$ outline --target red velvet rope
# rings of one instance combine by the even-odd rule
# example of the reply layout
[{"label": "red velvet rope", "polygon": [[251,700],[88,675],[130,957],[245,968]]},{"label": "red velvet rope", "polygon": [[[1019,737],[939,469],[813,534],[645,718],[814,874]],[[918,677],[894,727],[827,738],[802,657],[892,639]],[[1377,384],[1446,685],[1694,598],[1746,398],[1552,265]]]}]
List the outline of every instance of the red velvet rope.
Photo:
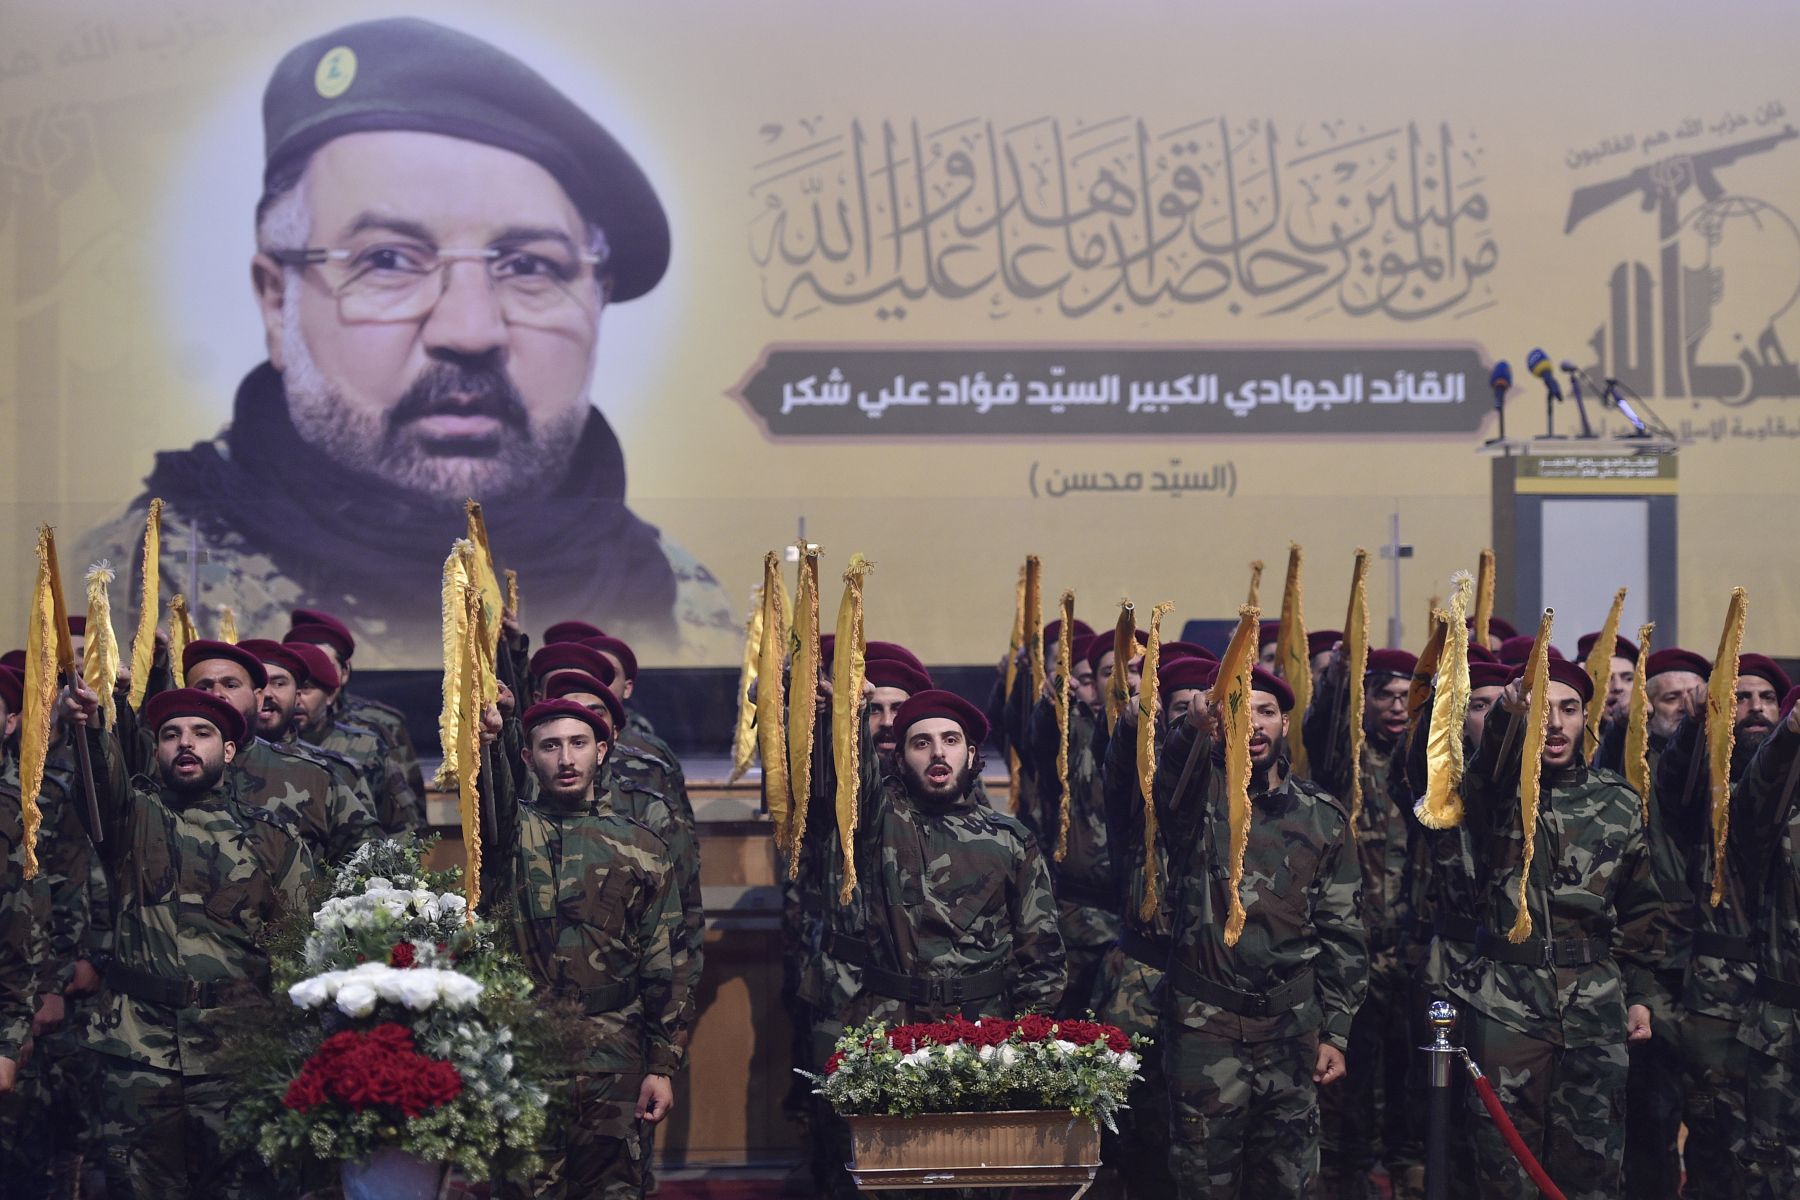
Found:
[{"label": "red velvet rope", "polygon": [[1470,1072],[1470,1079],[1495,1125],[1521,1165],[1548,1200],[1566,1200],[1565,1196],[1553,1182],[1535,1156],[1527,1146],[1502,1106],[1489,1080],[1481,1074]]}]

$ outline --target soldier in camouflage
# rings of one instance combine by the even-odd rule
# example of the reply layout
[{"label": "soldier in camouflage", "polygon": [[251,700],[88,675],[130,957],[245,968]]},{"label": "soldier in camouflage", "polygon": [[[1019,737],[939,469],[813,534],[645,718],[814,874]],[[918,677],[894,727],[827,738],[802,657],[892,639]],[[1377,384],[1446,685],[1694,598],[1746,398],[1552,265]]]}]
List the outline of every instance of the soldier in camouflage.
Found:
[{"label": "soldier in camouflage", "polygon": [[373,729],[332,718],[331,707],[341,683],[330,656],[317,645],[303,641],[283,642],[305,665],[306,679],[297,681],[295,717],[288,741],[300,741],[348,759],[360,771],[369,787],[375,818],[388,836],[399,836],[426,827],[423,794],[413,791],[391,746]]},{"label": "soldier in camouflage", "polygon": [[1119,900],[1114,888],[1098,751],[1104,733],[1099,716],[1093,656],[1103,645],[1110,653],[1111,632],[1077,640],[1071,660],[1068,749],[1070,812],[1066,844],[1061,833],[1062,790],[1058,777],[1058,732],[1054,706],[1048,699],[1040,699],[1032,714],[1031,743],[1036,753],[1036,793],[1019,813],[1041,845],[1050,849],[1050,868],[1057,899],[1059,927],[1068,961],[1068,984],[1057,1017],[1078,1017],[1092,1010],[1102,959],[1120,935]]},{"label": "soldier in camouflage", "polygon": [[[1465,774],[1464,816],[1485,874],[1479,955],[1449,980],[1467,1015],[1464,1042],[1495,1088],[1520,1134],[1570,1200],[1604,1200],[1620,1196],[1628,1042],[1650,1038],[1652,1011],[1668,1012],[1654,973],[1665,904],[1650,863],[1639,796],[1616,775],[1586,767],[1580,752],[1592,682],[1583,667],[1552,658],[1530,887],[1532,935],[1519,943],[1508,938],[1518,912],[1525,835],[1520,826],[1521,745],[1530,698],[1519,678],[1508,684],[1486,721],[1481,747]],[[1474,1113],[1475,1151],[1482,1196],[1529,1198],[1537,1191],[1486,1114]]]},{"label": "soldier in camouflage", "polygon": [[[685,1066],[685,1033],[693,1008],[669,848],[647,826],[607,806],[595,785],[614,732],[607,715],[566,699],[551,699],[529,707],[516,731],[526,740],[521,754],[537,784],[534,802],[524,805],[511,793],[509,769],[489,770],[500,791],[483,810],[484,902],[491,912],[505,905],[526,967],[549,995],[579,1002],[597,1029],[598,1044],[586,1061],[572,1065],[557,1099],[563,1110],[551,1124],[544,1167],[524,1193],[536,1197],[642,1198],[648,1128],[665,1119],[673,1104],[672,1076]],[[495,715],[486,728],[499,732]]]},{"label": "soldier in camouflage", "polygon": [[[1147,828],[1136,755],[1138,712],[1134,685],[1132,698],[1104,747],[1103,794],[1116,890],[1122,905],[1120,937],[1103,960],[1096,995],[1097,1017],[1131,1034],[1153,1039],[1160,1037],[1158,997],[1170,955],[1173,918],[1168,887],[1158,887],[1157,902],[1148,919],[1141,914],[1149,893],[1145,843]],[[1127,1109],[1117,1114],[1118,1134],[1102,1133],[1102,1158],[1121,1175],[1128,1200],[1160,1200],[1176,1193],[1169,1167],[1170,1129],[1167,1085],[1159,1053],[1144,1057],[1140,1079],[1130,1086]],[[1201,658],[1171,661],[1160,674],[1160,718],[1154,731],[1155,747],[1160,752],[1168,727],[1181,720],[1215,676],[1216,664]],[[1158,881],[1168,880],[1167,843],[1160,823],[1149,851]],[[1097,679],[1105,674],[1110,648],[1097,671]]]},{"label": "soldier in camouflage", "polygon": [[329,655],[338,671],[341,688],[332,705],[334,719],[372,729],[388,744],[397,767],[414,793],[422,798],[426,791],[421,765],[403,714],[399,709],[350,692],[351,664],[357,644],[348,626],[331,614],[318,609],[296,608],[291,615],[292,624],[285,639],[291,641],[305,641],[320,647]]},{"label": "soldier in camouflage", "polygon": [[[89,830],[112,883],[117,906],[115,948],[86,1044],[100,1059],[100,1103],[109,1195],[116,1200],[196,1196],[259,1197],[274,1194],[275,1184],[249,1150],[229,1153],[222,1140],[234,1083],[221,1073],[221,1025],[230,1010],[269,1004],[269,959],[261,937],[285,910],[306,904],[305,888],[312,871],[303,842],[272,814],[240,804],[223,785],[224,772],[246,732],[237,708],[201,691],[182,689],[156,695],[144,706],[143,725],[154,733],[159,784],[127,778],[117,741],[88,729],[99,803],[99,826]],[[65,706],[72,719],[90,723],[99,706],[95,695],[76,685]]]},{"label": "soldier in camouflage", "polygon": [[[0,852],[4,852],[4,886],[0,888],[0,1127],[9,1131],[17,1126],[19,1100],[12,1096],[18,1086],[20,1065],[27,1057],[34,1014],[45,968],[50,957],[49,940],[50,894],[42,873],[33,881],[24,880],[24,836],[15,742],[22,708],[23,682],[19,672],[0,666]],[[14,1147],[10,1139],[3,1160],[12,1160]],[[9,1161],[4,1164],[16,1170],[24,1164]]]},{"label": "soldier in camouflage", "polygon": [[1420,955],[1412,949],[1413,915],[1407,891],[1411,798],[1402,773],[1408,717],[1407,698],[1417,658],[1405,650],[1375,649],[1368,655],[1360,761],[1351,762],[1348,691],[1344,657],[1340,647],[1327,665],[1302,728],[1314,782],[1338,798],[1349,801],[1352,772],[1360,773],[1361,801],[1353,816],[1370,958],[1368,996],[1356,1015],[1349,1042],[1346,1085],[1327,1094],[1324,1107],[1323,1164],[1327,1185],[1346,1200],[1364,1200],[1375,1195],[1370,1172],[1381,1161],[1394,1183],[1399,1200],[1422,1195],[1422,1150],[1406,1108],[1406,1073],[1414,1052],[1408,1016],[1412,972]]},{"label": "soldier in camouflage", "polygon": [[225,786],[241,804],[274,811],[295,828],[305,842],[316,867],[342,863],[361,844],[384,834],[371,810],[353,788],[340,783],[318,757],[299,743],[277,746],[259,734],[269,679],[267,661],[290,674],[304,669],[299,658],[279,643],[257,640],[236,644],[203,640],[189,643],[184,652],[184,676],[189,686],[221,698],[238,710],[248,731],[226,773]]},{"label": "soldier in camouflage", "polygon": [[1230,833],[1227,789],[1217,709],[1206,696],[1168,733],[1152,788],[1168,851],[1173,950],[1160,994],[1162,1048],[1172,1114],[1170,1165],[1181,1198],[1305,1197],[1319,1169],[1319,1087],[1341,1083],[1352,1018],[1367,988],[1367,953],[1358,908],[1361,877],[1346,809],[1319,786],[1290,775],[1282,748],[1294,695],[1283,681],[1257,667],[1249,696],[1251,773],[1249,819],[1242,880],[1246,924],[1235,947],[1226,945]]},{"label": "soldier in camouflage", "polygon": [[1728,842],[1730,867],[1746,897],[1760,897],[1756,973],[1736,1036],[1746,1051],[1744,1107],[1743,1192],[1753,1200],[1787,1200],[1800,1176],[1800,1145],[1794,1138],[1795,1121],[1800,1119],[1800,912],[1800,712],[1790,694],[1774,728],[1762,738],[1732,790]]}]

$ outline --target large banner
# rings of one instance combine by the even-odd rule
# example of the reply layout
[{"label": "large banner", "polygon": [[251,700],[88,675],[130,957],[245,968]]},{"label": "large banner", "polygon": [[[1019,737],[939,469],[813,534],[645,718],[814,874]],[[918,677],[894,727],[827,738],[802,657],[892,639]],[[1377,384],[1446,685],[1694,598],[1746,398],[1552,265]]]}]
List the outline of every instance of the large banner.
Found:
[{"label": "large banner", "polygon": [[[1680,623],[1657,640],[1704,643],[1735,583],[1750,589],[1749,647],[1800,654],[1800,558],[1780,523],[1800,493],[1800,227],[1800,98],[1792,79],[1800,6],[1624,2],[1513,5],[1060,3],[447,2],[370,16],[367,5],[289,0],[11,0],[0,62],[0,629],[23,630],[35,527],[55,524],[71,576],[103,556],[119,571],[115,606],[133,607],[146,501],[164,498],[162,594],[186,593],[204,631],[230,607],[243,634],[280,632],[295,604],[335,610],[360,633],[359,665],[425,667],[440,660],[438,572],[472,495],[483,501],[499,566],[517,569],[527,629],[578,616],[632,639],[648,664],[736,664],[763,551],[805,536],[833,563],[869,555],[868,629],[939,662],[991,661],[1005,646],[1018,561],[1041,553],[1049,590],[1075,587],[1082,616],[1108,622],[1120,597],[1176,601],[1176,618],[1232,616],[1255,558],[1278,570],[1290,539],[1306,546],[1312,624],[1335,624],[1355,545],[1412,547],[1372,575],[1370,605],[1418,642],[1428,604],[1490,539],[1491,366],[1510,360],[1509,434],[1541,432],[1547,399],[1525,364],[1534,347],[1583,372],[1587,421],[1609,439],[1630,429],[1596,385],[1658,417],[1679,444]],[[1599,624],[1600,613],[1558,613],[1559,641]],[[1563,404],[1557,431],[1578,433],[1582,414]]]}]

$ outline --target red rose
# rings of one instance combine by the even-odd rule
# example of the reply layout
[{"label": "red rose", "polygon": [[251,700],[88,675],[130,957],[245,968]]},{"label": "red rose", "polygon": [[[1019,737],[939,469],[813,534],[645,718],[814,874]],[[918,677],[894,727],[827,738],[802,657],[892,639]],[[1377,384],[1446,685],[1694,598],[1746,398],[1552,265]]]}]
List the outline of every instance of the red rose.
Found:
[{"label": "red rose", "polygon": [[415,964],[415,947],[409,942],[403,941],[395,944],[390,951],[389,958],[389,966],[400,969],[412,968]]},{"label": "red rose", "polygon": [[828,1059],[824,1069],[827,1075],[834,1074],[839,1068],[845,1056],[842,1052],[834,1052]]},{"label": "red rose", "polygon": [[1039,1014],[1032,1014],[1020,1019],[1017,1023],[1017,1030],[1022,1040],[1028,1043],[1038,1043],[1049,1039],[1052,1035],[1054,1024],[1049,1018]]}]

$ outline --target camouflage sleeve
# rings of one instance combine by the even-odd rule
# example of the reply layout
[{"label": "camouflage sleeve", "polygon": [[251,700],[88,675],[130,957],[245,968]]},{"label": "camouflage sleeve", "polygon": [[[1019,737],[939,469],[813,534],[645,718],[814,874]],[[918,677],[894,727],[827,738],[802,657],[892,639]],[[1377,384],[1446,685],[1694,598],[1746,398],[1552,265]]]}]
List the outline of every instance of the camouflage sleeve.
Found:
[{"label": "camouflage sleeve", "polygon": [[1360,916],[1361,868],[1350,823],[1346,818],[1337,837],[1328,848],[1319,870],[1320,888],[1311,913],[1320,948],[1315,960],[1315,973],[1323,1016],[1322,1036],[1340,1049],[1346,1049],[1352,1020],[1368,991],[1368,954],[1364,928]]},{"label": "camouflage sleeve", "polygon": [[1066,957],[1057,917],[1057,909],[1047,864],[1034,837],[1027,832],[1015,868],[1012,884],[1008,891],[1009,917],[1012,924],[1012,963],[1008,987],[1015,1009],[1053,1013],[1060,1003],[1066,986]]},{"label": "camouflage sleeve", "polygon": [[[1204,797],[1207,793],[1207,776],[1212,767],[1210,737],[1201,733],[1186,719],[1175,722],[1165,739],[1153,776],[1153,799],[1165,846],[1193,846],[1198,841],[1198,830],[1205,817]],[[1191,755],[1196,767],[1180,795],[1175,792]]]},{"label": "camouflage sleeve", "polygon": [[1682,845],[1697,845],[1710,840],[1710,791],[1706,783],[1703,742],[1704,719],[1683,718],[1658,759],[1653,780],[1653,798],[1661,814],[1664,831]]},{"label": "camouflage sleeve", "polygon": [[1781,829],[1789,820],[1800,792],[1800,735],[1783,719],[1758,747],[1732,791],[1727,848],[1736,869],[1740,872],[1747,896],[1762,896],[1773,857],[1780,843]]},{"label": "camouflage sleeve", "polygon": [[1031,765],[1037,783],[1036,796],[1026,796],[1017,815],[1040,841],[1052,845],[1057,826],[1051,814],[1059,812],[1062,797],[1058,779],[1059,737],[1054,705],[1048,699],[1040,697],[1031,710],[1027,740],[1031,753]]},{"label": "camouflage sleeve", "polygon": [[78,813],[99,858],[113,874],[134,848],[129,843],[132,811],[136,802],[130,779],[123,762],[123,753],[118,739],[111,734],[89,728],[86,732],[89,742],[89,755],[93,770],[96,805],[99,821],[97,828],[89,824],[90,816],[85,803],[78,806]]},{"label": "camouflage sleeve", "polygon": [[1518,821],[1516,801],[1521,767],[1524,719],[1513,714],[1497,703],[1489,710],[1480,745],[1466,766],[1464,787],[1465,821],[1485,835],[1493,822]]},{"label": "camouflage sleeve", "polygon": [[1328,675],[1316,689],[1310,706],[1302,719],[1301,736],[1308,755],[1312,780],[1335,797],[1349,796],[1350,772],[1357,768],[1350,760],[1348,685],[1342,678],[1331,682]]},{"label": "camouflage sleeve", "polygon": [[[493,794],[480,808],[482,850],[481,887],[484,908],[503,895],[511,865],[517,850],[519,831],[518,791],[514,774],[505,763],[495,761],[496,757],[504,754],[507,741],[503,727],[502,737],[481,750],[487,766],[486,777],[491,783]],[[516,725],[516,721],[508,721],[506,725]]]},{"label": "camouflage sleeve", "polygon": [[318,876],[310,851],[301,837],[288,826],[277,826],[281,833],[283,846],[272,865],[272,877],[284,911],[310,911],[311,905],[310,886]]},{"label": "camouflage sleeve", "polygon": [[[22,1045],[30,1033],[43,941],[34,914],[30,885],[22,877],[22,856],[8,838],[0,843],[0,850],[6,853],[3,865],[6,876],[4,888],[0,888],[0,1057],[18,1061]],[[17,803],[9,797],[0,802]]]},{"label": "camouflage sleeve", "polygon": [[1140,802],[1136,766],[1136,727],[1120,720],[1106,743],[1102,780],[1102,802],[1109,846],[1119,848],[1110,858],[1116,887],[1123,896],[1128,885],[1131,864],[1122,848],[1141,844],[1142,806]]},{"label": "camouflage sleeve", "polygon": [[375,815],[372,798],[356,772],[346,764],[332,762],[326,769],[331,781],[327,801],[331,831],[327,851],[333,864],[344,862],[361,844],[382,838],[385,834]]},{"label": "camouflage sleeve", "polygon": [[[680,972],[684,977],[681,992],[685,998],[697,998],[704,959],[705,913],[700,880],[700,858],[694,828],[677,817],[670,822],[667,839],[672,872],[672,887],[677,915],[677,934]],[[690,1012],[683,1021],[683,1032],[693,1016]]]},{"label": "camouflage sleeve", "polygon": [[1594,767],[1623,774],[1624,769],[1624,743],[1627,726],[1625,721],[1608,721],[1603,718],[1600,737],[1592,763]]},{"label": "camouflage sleeve", "polygon": [[[47,888],[50,917],[48,944],[54,990],[59,992],[68,986],[87,939],[91,907],[87,887],[92,859],[92,847],[81,826],[76,806],[86,801],[59,784],[54,790],[54,805],[45,805],[45,825],[52,830],[52,837],[40,840],[43,849],[40,876]],[[52,794],[46,786],[45,796]]]},{"label": "camouflage sleeve", "polygon": [[[1667,939],[1663,934],[1670,911],[1652,863],[1644,828],[1640,824],[1628,839],[1621,853],[1619,872],[1620,882],[1614,896],[1615,920],[1614,954],[1621,966],[1627,1005],[1645,1004],[1658,1014],[1671,1014],[1674,1001],[1657,977]],[[1633,805],[1637,803],[1636,793],[1630,793]]]},{"label": "camouflage sleeve", "polygon": [[423,793],[415,790],[408,778],[404,766],[390,748],[381,758],[385,786],[393,802],[392,810],[401,824],[401,831],[415,831],[425,829],[427,822]]},{"label": "camouflage sleeve", "polygon": [[642,948],[636,970],[645,1034],[646,1073],[672,1075],[685,1068],[687,1035],[695,1001],[689,987],[695,979],[684,960],[687,956],[682,930],[682,913],[671,873],[663,872],[651,903],[644,908],[638,932]]}]

